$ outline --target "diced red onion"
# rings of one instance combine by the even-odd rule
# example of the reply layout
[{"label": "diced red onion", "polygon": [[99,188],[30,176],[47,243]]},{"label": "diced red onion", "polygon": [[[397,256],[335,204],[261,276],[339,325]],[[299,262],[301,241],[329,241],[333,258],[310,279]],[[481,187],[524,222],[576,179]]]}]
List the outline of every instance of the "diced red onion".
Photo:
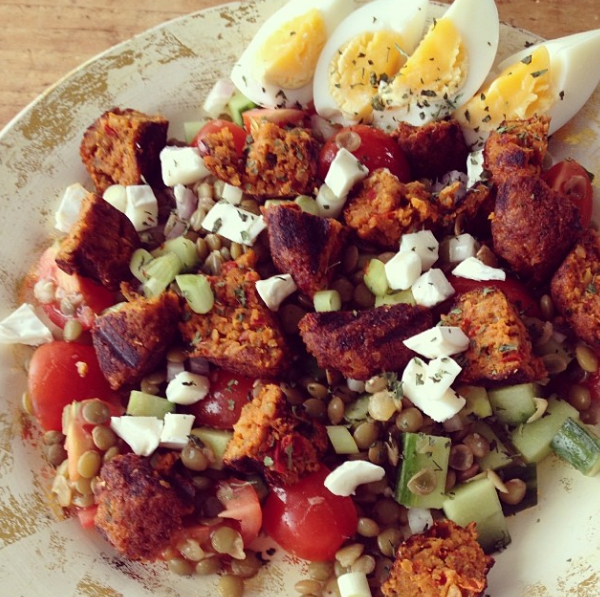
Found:
[{"label": "diced red onion", "polygon": [[209,362],[205,358],[201,357],[193,357],[188,360],[188,365],[190,372],[202,375],[205,375],[209,373],[210,367]]},{"label": "diced red onion", "polygon": [[184,362],[167,361],[167,381],[173,380],[177,375],[185,370]]},{"label": "diced red onion", "polygon": [[433,519],[429,509],[419,508],[409,508],[407,512],[409,528],[413,534],[421,533],[429,528],[433,525]]},{"label": "diced red onion", "polygon": [[164,232],[166,241],[168,240],[179,237],[185,234],[188,228],[189,224],[185,221],[179,218],[176,214],[172,213],[169,217],[166,223]]},{"label": "diced red onion", "polygon": [[445,431],[450,433],[463,430],[464,428],[464,423],[462,419],[458,413],[449,419],[443,422],[443,426]]},{"label": "diced red onion", "polygon": [[198,204],[198,195],[188,188],[183,185],[176,185],[174,188],[174,193],[176,204],[177,215],[182,219],[188,221],[196,209]]},{"label": "diced red onion", "polygon": [[316,114],[311,116],[310,121],[310,126],[313,133],[318,139],[324,142],[330,139],[340,130],[340,126],[330,122],[330,121]]}]

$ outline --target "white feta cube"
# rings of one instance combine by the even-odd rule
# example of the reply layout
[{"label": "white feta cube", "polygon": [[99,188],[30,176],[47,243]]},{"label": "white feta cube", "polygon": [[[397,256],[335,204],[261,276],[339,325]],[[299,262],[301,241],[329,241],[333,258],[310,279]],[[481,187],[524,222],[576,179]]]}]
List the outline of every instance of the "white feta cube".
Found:
[{"label": "white feta cube", "polygon": [[106,188],[102,195],[103,199],[124,214],[127,207],[127,199],[126,186],[119,184],[114,184]]},{"label": "white feta cube", "polygon": [[436,400],[441,398],[450,387],[462,369],[459,364],[448,356],[434,358],[428,362],[426,370],[426,381],[427,395],[429,400]]},{"label": "white feta cube", "polygon": [[189,185],[207,177],[210,173],[205,164],[200,152],[197,148],[188,146],[184,147],[172,146],[167,146],[160,152],[161,170],[163,181],[167,186],[173,186],[177,184]]},{"label": "white feta cube", "polygon": [[384,268],[389,287],[394,290],[406,290],[412,286],[422,273],[422,266],[420,256],[415,252],[410,251],[408,252],[399,252],[387,262],[385,264]]},{"label": "white feta cube", "polygon": [[340,148],[336,155],[331,163],[324,182],[338,199],[345,198],[353,186],[368,175],[369,171],[351,152],[344,148]]},{"label": "white feta cube", "polygon": [[421,261],[422,271],[426,271],[430,269],[434,263],[438,260],[439,254],[439,243],[431,231],[427,230],[405,234],[401,238],[399,252],[414,252],[420,257]]},{"label": "white feta cube", "polygon": [[412,507],[407,510],[408,525],[412,534],[416,534],[421,533],[433,526],[433,520],[430,509],[424,508],[420,508]]},{"label": "white feta cube", "polygon": [[241,203],[243,196],[243,192],[241,188],[235,186],[225,182],[221,195],[222,199],[233,205],[238,205]]},{"label": "white feta cube", "polygon": [[5,344],[24,344],[34,346],[53,341],[53,337],[49,328],[40,320],[31,304],[24,303],[11,314],[0,322],[0,343]]},{"label": "white feta cube", "polygon": [[444,274],[440,269],[435,268],[427,271],[416,280],[412,287],[412,291],[416,304],[427,307],[432,307],[450,297],[455,293],[454,289]]},{"label": "white feta cube", "polygon": [[467,159],[467,187],[471,187],[481,180],[484,172],[484,149],[478,150],[470,153]]},{"label": "white feta cube", "polygon": [[353,461],[346,461],[336,468],[325,478],[324,483],[325,487],[334,495],[347,496],[354,494],[356,489],[359,485],[381,480],[385,475],[385,470],[381,467],[370,462],[359,460]]},{"label": "white feta cube", "polygon": [[423,402],[423,411],[436,422],[441,423],[450,419],[458,413],[463,408],[466,403],[465,399],[457,394],[452,388],[448,388],[444,394],[439,399],[433,400],[427,400]]},{"label": "white feta cube", "polygon": [[419,400],[426,382],[427,368],[426,363],[421,359],[417,357],[413,357],[406,366],[402,374],[402,393],[417,405],[415,401]]},{"label": "white feta cube", "polygon": [[336,218],[340,216],[346,202],[346,196],[338,198],[326,184],[322,184],[318,191],[315,199],[317,206],[319,217]]},{"label": "white feta cube", "polygon": [[68,233],[78,217],[82,202],[89,192],[79,183],[75,183],[68,186],[63,193],[57,212],[55,214],[55,227],[62,232]]},{"label": "white feta cube", "polygon": [[257,237],[266,227],[266,223],[262,215],[257,215],[248,211],[239,208],[224,201],[221,201],[213,206],[204,219],[201,226],[206,230],[220,235],[232,241],[249,246],[253,245]]},{"label": "white feta cube", "polygon": [[273,311],[277,311],[281,303],[297,289],[295,282],[290,274],[279,274],[264,280],[258,280],[255,285],[258,293],[269,309]]},{"label": "white feta cube", "polygon": [[188,437],[191,432],[195,417],[190,414],[184,414],[166,413],[164,419],[164,423],[160,438],[160,446],[165,448],[179,450],[183,449],[188,442]]},{"label": "white feta cube", "polygon": [[218,79],[215,83],[207,95],[202,107],[205,112],[213,119],[216,119],[223,114],[227,112],[227,105],[234,94],[236,89],[234,83],[229,79]]},{"label": "white feta cube", "polygon": [[338,576],[337,581],[340,597],[371,597],[372,593],[367,576],[364,572],[347,572]]},{"label": "white feta cube", "polygon": [[210,381],[206,376],[190,372],[184,370],[177,373],[171,380],[167,386],[166,391],[166,396],[168,401],[176,404],[185,405],[191,405],[205,398],[209,391],[210,387]]},{"label": "white feta cube", "polygon": [[475,257],[478,250],[478,242],[473,236],[467,233],[466,233],[447,239],[447,247],[448,261],[451,263],[459,263],[470,257]]},{"label": "white feta cube", "polygon": [[142,416],[127,416],[111,417],[111,428],[119,437],[125,441],[136,455],[141,456],[149,456],[156,450],[160,443],[160,439],[164,424],[163,420],[156,417]]},{"label": "white feta cube", "polygon": [[502,281],[506,279],[506,273],[501,269],[488,266],[475,257],[469,257],[456,266],[453,270],[452,273],[456,276],[479,281],[498,280]]},{"label": "white feta cube", "polygon": [[459,327],[449,326],[436,326],[404,340],[403,343],[410,349],[422,356],[430,359],[435,357],[450,356],[465,351],[469,345],[469,339],[466,335]]},{"label": "white feta cube", "polygon": [[158,224],[158,203],[153,191],[149,185],[131,185],[125,187],[127,204],[125,214],[132,223],[137,232],[142,231],[152,228]]}]

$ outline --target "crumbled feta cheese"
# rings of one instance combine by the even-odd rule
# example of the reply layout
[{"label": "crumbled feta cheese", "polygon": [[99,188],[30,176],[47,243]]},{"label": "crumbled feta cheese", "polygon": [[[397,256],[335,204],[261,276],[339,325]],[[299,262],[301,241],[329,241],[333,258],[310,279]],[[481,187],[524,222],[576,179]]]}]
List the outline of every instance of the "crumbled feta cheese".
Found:
[{"label": "crumbled feta cheese", "polygon": [[139,456],[149,456],[156,450],[160,443],[160,439],[164,424],[163,420],[149,416],[127,416],[111,417],[111,429],[122,439],[127,443],[135,454]]},{"label": "crumbled feta cheese", "polygon": [[165,413],[164,422],[160,437],[160,446],[166,448],[180,450],[184,448],[188,442],[188,436],[190,435],[195,416],[188,414]]},{"label": "crumbled feta cheese", "polygon": [[348,496],[354,494],[356,489],[359,485],[381,480],[385,475],[385,471],[382,467],[366,461],[358,460],[353,461],[346,461],[336,468],[325,478],[324,483],[325,487],[335,495],[344,496]]},{"label": "crumbled feta cheese", "polygon": [[18,343],[35,346],[52,341],[53,337],[49,328],[45,326],[36,314],[32,305],[24,303],[11,314],[0,322],[0,343],[7,344],[14,344]]},{"label": "crumbled feta cheese", "polygon": [[158,222],[158,203],[153,191],[149,185],[131,185],[125,187],[127,203],[125,214],[132,223],[137,232],[153,228]]},{"label": "crumbled feta cheese", "polygon": [[210,383],[208,377],[186,371],[179,371],[171,380],[168,384],[166,390],[166,396],[168,401],[176,404],[185,405],[193,404],[205,398],[209,391],[210,387]]},{"label": "crumbled feta cheese", "polygon": [[222,199],[233,205],[238,205],[241,203],[243,196],[243,192],[241,188],[232,185],[228,183],[225,183],[221,194]]},{"label": "crumbled feta cheese", "polygon": [[163,181],[167,186],[173,186],[177,184],[181,184],[185,185],[192,184],[206,177],[210,174],[198,149],[194,147],[189,147],[167,146],[160,152],[161,169]]},{"label": "crumbled feta cheese", "polygon": [[349,390],[359,393],[364,393],[366,385],[364,381],[355,379],[347,378],[346,382]]},{"label": "crumbled feta cheese", "polygon": [[431,231],[427,230],[406,234],[401,237],[399,252],[414,252],[421,258],[422,271],[428,271],[438,259],[439,255],[439,243]]},{"label": "crumbled feta cheese", "polygon": [[478,281],[497,280],[501,280],[502,281],[506,279],[506,273],[501,269],[488,266],[475,257],[469,257],[463,261],[453,269],[452,273],[456,276]]},{"label": "crumbled feta cheese", "polygon": [[428,400],[436,400],[440,399],[450,387],[462,369],[458,363],[451,358],[446,356],[435,358],[429,361],[426,368],[426,381]]},{"label": "crumbled feta cheese", "polygon": [[351,152],[344,148],[340,148],[336,155],[331,163],[324,182],[338,199],[345,198],[353,186],[368,175],[369,171]]},{"label": "crumbled feta cheese", "polygon": [[442,270],[435,268],[427,271],[416,280],[412,287],[412,291],[416,304],[428,307],[432,307],[439,303],[444,301],[455,293],[454,289],[447,279]]},{"label": "crumbled feta cheese", "polygon": [[289,274],[279,274],[264,280],[258,280],[255,285],[258,293],[269,309],[273,311],[277,311],[281,303],[290,295],[298,289],[291,275]]},{"label": "crumbled feta cheese", "polygon": [[430,358],[449,356],[465,351],[469,345],[469,339],[466,335],[459,327],[447,326],[436,326],[425,331],[415,335],[403,341],[406,346],[423,357]]},{"label": "crumbled feta cheese", "polygon": [[470,153],[467,159],[467,187],[471,187],[481,180],[482,180],[484,169],[484,153],[483,148],[479,150]]},{"label": "crumbled feta cheese", "polygon": [[79,183],[75,183],[68,186],[64,192],[59,206],[55,216],[55,227],[62,232],[68,233],[78,217],[82,202],[89,192]]},{"label": "crumbled feta cheese", "polygon": [[425,508],[416,508],[412,507],[407,510],[408,525],[412,534],[422,533],[433,525],[433,520],[430,509]]},{"label": "crumbled feta cheese", "polygon": [[120,184],[114,184],[106,188],[102,196],[104,200],[123,213],[125,213],[127,206],[127,198],[126,187]]},{"label": "crumbled feta cheese", "polygon": [[446,239],[443,243],[447,254],[447,261],[451,263],[459,263],[470,257],[475,257],[478,249],[478,244],[475,238],[471,234],[465,233],[460,235]]},{"label": "crumbled feta cheese", "polygon": [[204,229],[222,236],[233,242],[250,246],[254,243],[259,234],[266,228],[266,224],[262,215],[257,215],[232,205],[224,201],[221,201],[213,206],[204,219],[201,225]]},{"label": "crumbled feta cheese", "polygon": [[229,79],[218,79],[215,83],[207,95],[202,107],[205,112],[213,119],[216,119],[223,114],[227,112],[227,105],[235,92],[236,88],[232,81]]},{"label": "crumbled feta cheese", "polygon": [[389,287],[394,290],[406,290],[413,285],[422,273],[422,268],[421,259],[416,252],[408,251],[410,252],[399,252],[387,262],[385,264],[384,268]]},{"label": "crumbled feta cheese", "polygon": [[322,217],[335,218],[339,217],[344,207],[346,200],[346,196],[338,198],[326,184],[323,184],[319,189],[315,200],[317,205],[318,215]]}]

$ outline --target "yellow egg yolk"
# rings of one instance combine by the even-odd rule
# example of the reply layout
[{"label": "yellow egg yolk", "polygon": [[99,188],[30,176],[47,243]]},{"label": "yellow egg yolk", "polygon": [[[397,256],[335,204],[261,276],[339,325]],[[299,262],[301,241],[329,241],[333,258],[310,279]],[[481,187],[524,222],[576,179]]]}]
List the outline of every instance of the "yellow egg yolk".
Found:
[{"label": "yellow egg yolk", "polygon": [[408,59],[393,82],[381,91],[381,109],[387,106],[401,106],[412,103],[424,103],[451,98],[456,95],[465,81],[468,68],[468,61],[460,33],[449,18],[435,21],[415,51]]},{"label": "yellow egg yolk", "polygon": [[301,15],[290,20],[271,34],[265,41],[257,52],[255,66],[257,78],[266,83],[289,89],[298,89],[309,83],[312,79],[318,58],[326,42],[327,36],[326,26],[321,13],[318,9],[313,9]]},{"label": "yellow egg yolk", "polygon": [[341,111],[350,119],[368,121],[372,110],[372,101],[377,92],[380,80],[386,80],[396,74],[405,62],[405,56],[402,50],[402,39],[397,33],[390,31],[380,31],[376,32],[366,32],[354,38],[338,51],[329,66],[329,92]]},{"label": "yellow egg yolk", "polygon": [[543,114],[549,109],[554,100],[551,87],[550,57],[546,47],[541,46],[519,62],[508,67],[488,86],[481,91],[456,113],[457,119],[465,126],[482,130],[491,130],[499,126],[505,119],[527,119],[536,114]]}]

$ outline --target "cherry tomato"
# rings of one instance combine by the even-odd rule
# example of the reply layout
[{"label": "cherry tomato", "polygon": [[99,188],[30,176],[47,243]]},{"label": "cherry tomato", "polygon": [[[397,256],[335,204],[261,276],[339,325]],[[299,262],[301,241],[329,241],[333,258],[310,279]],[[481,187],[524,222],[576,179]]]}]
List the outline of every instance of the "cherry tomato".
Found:
[{"label": "cherry tomato", "polygon": [[72,342],[54,341],[40,346],[34,353],[30,363],[28,379],[28,390],[34,414],[44,430],[62,430],[62,415],[64,407],[74,401],[79,401],[91,398],[98,398],[116,403],[115,395],[109,386],[98,364],[93,346]]},{"label": "cherry tomato", "polygon": [[[409,182],[411,178],[409,165],[403,152],[394,139],[381,130],[365,125],[355,125],[342,129],[333,137],[326,142],[321,151],[319,159],[319,177],[324,180],[331,163],[341,146],[346,146],[357,159],[371,171],[381,168],[388,168],[402,182]],[[346,141],[350,133],[356,133],[360,139],[360,145],[354,149],[352,141],[347,147]]]},{"label": "cherry tomato", "polygon": [[298,557],[314,561],[332,560],[343,542],[356,532],[357,514],[351,497],[343,497],[332,494],[323,484],[330,471],[322,465],[318,471],[307,476],[294,485],[273,488],[264,505],[263,512],[263,528],[274,540],[290,553]]},{"label": "cherry tomato", "polygon": [[230,429],[238,421],[243,406],[251,400],[252,389],[255,379],[239,375],[223,370],[215,370],[210,376],[210,392],[204,399],[188,407],[188,411],[196,416],[195,424],[206,425],[219,429]]},{"label": "cherry tomato", "polygon": [[[61,270],[57,265],[55,260],[58,250],[58,246],[52,246],[43,253],[38,264],[37,277],[39,281],[47,280],[56,287],[56,299],[49,303],[42,303],[42,308],[52,322],[63,329],[68,321],[74,319],[80,322],[84,330],[90,329],[96,316],[105,309],[113,305],[115,301],[113,293],[102,286],[86,278],[76,275],[70,275]],[[73,305],[74,309],[73,314],[66,314],[61,309],[61,304],[63,300]]]},{"label": "cherry tomato", "polygon": [[301,110],[292,108],[282,109],[273,109],[257,108],[243,112],[242,116],[245,128],[248,134],[252,134],[255,129],[260,123],[265,121],[273,123],[283,127],[285,126],[296,127],[305,127],[307,116],[305,112]]},{"label": "cherry tomato", "polygon": [[223,128],[227,128],[232,133],[235,148],[238,154],[242,155],[246,144],[247,134],[244,128],[230,121],[220,119],[216,119],[208,122],[200,129],[192,141],[191,145],[198,148],[204,156],[207,152],[207,147],[202,140],[208,135],[220,132]]},{"label": "cherry tomato", "polygon": [[593,201],[593,190],[589,174],[581,165],[572,160],[566,160],[554,164],[549,170],[544,173],[543,177],[547,184],[553,189],[565,195],[578,208],[582,227],[587,228],[590,224],[592,215]]},{"label": "cherry tomato", "polygon": [[449,274],[447,275],[448,280],[455,290],[458,295],[476,289],[488,287],[499,288],[507,297],[519,310],[523,314],[527,316],[542,318],[538,302],[532,297],[531,293],[527,287],[515,279],[507,277],[504,281],[495,280],[485,281],[477,281]]},{"label": "cherry tomato", "polygon": [[253,485],[247,481],[235,480],[219,482],[216,495],[220,502],[225,506],[225,510],[218,514],[219,517],[233,519],[239,521],[240,525],[240,531],[245,545],[249,545],[253,540],[257,538],[262,526],[262,512],[258,495]]}]

